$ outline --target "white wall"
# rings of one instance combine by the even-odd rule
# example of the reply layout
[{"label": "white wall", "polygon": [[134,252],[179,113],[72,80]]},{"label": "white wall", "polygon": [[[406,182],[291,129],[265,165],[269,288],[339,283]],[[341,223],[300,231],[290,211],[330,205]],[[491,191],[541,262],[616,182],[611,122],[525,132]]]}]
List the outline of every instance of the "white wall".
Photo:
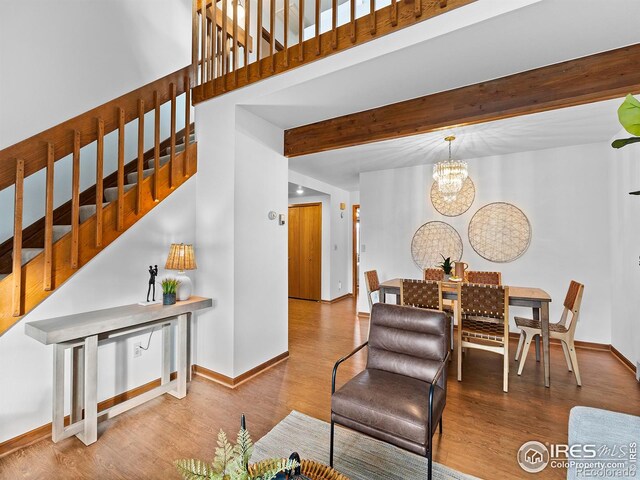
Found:
[{"label": "white wall", "polygon": [[[640,324],[638,320],[640,309],[640,300],[638,294],[640,290],[640,197],[630,196],[628,192],[640,190],[640,165],[638,161],[640,153],[640,145],[635,144],[619,150],[610,149],[609,164],[614,172],[610,184],[612,200],[610,212],[612,224],[611,235],[611,250],[609,256],[611,260],[613,272],[611,285],[612,295],[612,345],[632,362],[640,362]],[[627,136],[626,132],[616,138]]]},{"label": "white wall", "polygon": [[269,210],[287,214],[287,161],[282,155],[283,131],[235,105],[233,94],[196,106],[196,127],[199,140],[199,162],[197,202],[198,206],[196,243],[199,253],[197,276],[199,294],[215,297],[214,309],[197,316],[197,364],[232,378],[288,350],[287,257],[287,227],[267,218]]},{"label": "white wall", "polygon": [[[161,276],[165,273],[162,269],[171,243],[193,243],[195,239],[196,177],[190,179],[80,270],[46,300],[0,337],[0,379],[9,389],[0,394],[0,442],[51,422],[52,372],[52,346],[45,346],[24,334],[24,323],[64,315],[134,303],[145,299],[148,285],[148,265],[159,265]],[[100,401],[159,378],[161,363],[160,334],[156,331],[151,340],[150,349],[137,358],[133,358],[133,345],[137,342],[147,345],[149,333],[133,335],[123,342],[109,343],[99,347],[98,397]],[[197,261],[202,258],[196,249]]]},{"label": "white wall", "polygon": [[236,113],[236,132],[235,173],[237,181],[235,192],[235,297],[234,372],[236,376],[288,350],[288,307],[287,254],[288,224],[279,225],[277,220],[270,220],[267,213],[272,210],[280,214],[287,214],[287,159],[282,155],[284,131],[239,107]]},{"label": "white wall", "polygon": [[289,196],[289,205],[296,205],[312,203],[321,203],[322,214],[321,257],[321,300],[331,301],[330,289],[331,291],[331,247],[332,243],[331,238],[331,197],[328,195],[320,195],[316,196],[307,196],[303,197],[297,196]]},{"label": "white wall", "polygon": [[191,60],[191,0],[119,0],[79,2],[72,0],[36,0],[31,2],[9,1],[0,2],[0,136],[0,149],[6,147],[190,64]]},{"label": "white wall", "polygon": [[[294,171],[289,170],[289,182],[307,187],[329,195],[329,246],[328,293],[325,283],[325,263],[323,259],[323,300],[332,300],[352,292],[352,245],[351,241],[352,235],[352,222],[350,193],[347,191]],[[325,242],[325,212],[323,208],[323,242]],[[344,211],[340,210],[340,203],[344,203],[346,207]],[[324,257],[326,250],[323,246],[323,257]]]},{"label": "white wall", "polygon": [[[580,340],[609,344],[611,340],[611,264],[609,255],[611,222],[609,209],[610,147],[604,143],[569,147],[468,160],[470,175],[476,184],[476,198],[470,210],[458,217],[444,217],[433,208],[428,194],[432,183],[431,165],[364,173],[360,177],[361,225],[361,271],[377,269],[381,280],[397,277],[420,278],[422,273],[412,260],[410,252],[411,239],[418,227],[429,220],[439,220],[450,224],[459,232],[464,244],[463,258],[474,270],[501,270],[504,284],[544,288],[552,297],[551,321],[558,321],[567,287],[572,278],[585,284],[582,314],[576,337]],[[532,240],[528,251],[514,262],[503,264],[488,262],[475,253],[468,242],[467,227],[472,216],[481,206],[494,201],[510,202],[522,209],[532,225]],[[358,311],[368,311],[362,276]],[[531,314],[525,310],[512,308],[512,314]]]}]

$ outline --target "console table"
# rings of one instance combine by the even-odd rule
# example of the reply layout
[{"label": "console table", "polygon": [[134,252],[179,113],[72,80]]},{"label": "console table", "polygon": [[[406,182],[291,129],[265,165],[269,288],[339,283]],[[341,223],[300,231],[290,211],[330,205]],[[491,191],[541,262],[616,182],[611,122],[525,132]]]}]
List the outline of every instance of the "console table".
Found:
[{"label": "console table", "polygon": [[[52,441],[57,442],[75,434],[86,446],[97,441],[97,420],[110,418],[167,392],[179,399],[186,396],[186,385],[189,368],[188,350],[189,346],[188,327],[192,312],[213,306],[211,299],[193,296],[189,299],[169,306],[157,305],[146,306],[128,305],[26,323],[25,330],[27,335],[46,345],[53,345],[53,402]],[[162,362],[161,385],[108,409],[98,412],[97,392],[97,355],[99,342],[159,326],[162,331]],[[65,367],[65,351],[71,348],[71,420],[69,426],[64,427]],[[170,330],[172,325],[177,325],[176,379],[171,380],[171,366],[172,346]]]}]

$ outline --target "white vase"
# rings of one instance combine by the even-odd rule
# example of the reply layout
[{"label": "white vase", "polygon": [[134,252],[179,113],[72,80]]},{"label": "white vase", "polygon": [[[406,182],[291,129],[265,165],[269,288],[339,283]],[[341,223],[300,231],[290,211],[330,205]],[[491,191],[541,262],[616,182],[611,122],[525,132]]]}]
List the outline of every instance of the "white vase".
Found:
[{"label": "white vase", "polygon": [[191,279],[186,275],[184,271],[179,271],[176,278],[180,283],[177,288],[177,293],[176,297],[177,301],[184,301],[189,299],[192,293],[193,285]]}]

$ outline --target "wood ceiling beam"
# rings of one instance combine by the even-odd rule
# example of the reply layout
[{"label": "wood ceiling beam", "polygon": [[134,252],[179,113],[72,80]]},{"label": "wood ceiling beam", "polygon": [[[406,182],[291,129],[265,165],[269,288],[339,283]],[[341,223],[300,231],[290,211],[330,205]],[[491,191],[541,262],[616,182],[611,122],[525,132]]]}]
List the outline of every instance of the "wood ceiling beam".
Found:
[{"label": "wood ceiling beam", "polygon": [[286,130],[284,137],[284,152],[286,157],[292,157],[435,131],[441,129],[480,123],[622,97],[628,93],[640,93],[640,43],[630,46],[552,65],[484,82],[339,117]]}]

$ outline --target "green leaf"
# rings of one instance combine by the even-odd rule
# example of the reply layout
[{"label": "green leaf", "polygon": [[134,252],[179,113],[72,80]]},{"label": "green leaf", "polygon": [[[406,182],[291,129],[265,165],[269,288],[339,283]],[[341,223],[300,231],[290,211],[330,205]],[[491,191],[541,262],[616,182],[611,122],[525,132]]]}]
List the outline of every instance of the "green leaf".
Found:
[{"label": "green leaf", "polygon": [[640,102],[630,94],[628,94],[618,110],[618,117],[621,124],[629,133],[636,136],[640,136]]},{"label": "green leaf", "polygon": [[629,137],[631,138],[623,139],[618,139],[613,141],[612,143],[612,147],[618,149],[630,144],[640,142],[640,137]]},{"label": "green leaf", "polygon": [[183,460],[179,460],[175,462],[176,468],[185,480],[216,480],[221,477],[217,474],[210,465],[202,461],[194,459],[185,459]]},{"label": "green leaf", "polygon": [[229,442],[224,431],[220,430],[218,434],[218,442],[217,440],[218,447],[215,452],[215,458],[213,464],[215,471],[222,474],[224,477],[228,472],[228,468],[233,460],[233,448]]}]

